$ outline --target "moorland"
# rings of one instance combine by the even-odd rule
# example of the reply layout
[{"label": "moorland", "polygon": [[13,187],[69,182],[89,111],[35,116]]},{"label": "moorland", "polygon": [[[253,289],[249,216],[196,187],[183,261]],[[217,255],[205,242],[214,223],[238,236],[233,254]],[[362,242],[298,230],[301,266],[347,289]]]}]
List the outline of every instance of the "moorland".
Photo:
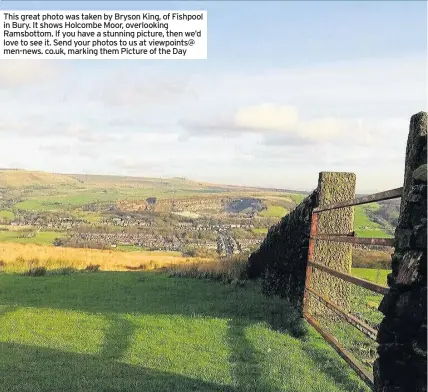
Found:
[{"label": "moorland", "polygon": [[[69,175],[19,170],[0,170],[0,242],[23,244],[36,244],[41,246],[128,251],[160,251],[192,257],[215,257],[250,252],[258,247],[270,227],[290,211],[308,195],[304,192],[281,189],[267,189],[210,184],[179,178],[166,179],[87,175]],[[398,219],[399,205],[395,200],[355,207],[355,233],[361,237],[391,237]]]},{"label": "moorland", "polygon": [[[283,189],[269,189],[211,184],[180,178],[167,179],[45,173],[22,170],[0,170],[0,371],[3,391],[49,391],[66,390],[87,391],[184,390],[209,391],[368,391],[363,383],[324,340],[282,299],[262,296],[258,283],[242,280],[248,255],[260,245],[268,230],[307,196],[306,192]],[[390,201],[355,207],[354,231],[358,237],[391,237],[398,219],[399,203]],[[385,285],[392,249],[359,247],[353,250],[353,275]],[[355,293],[353,305],[365,319],[377,323],[379,319],[377,308],[382,296]],[[368,369],[373,362],[373,347],[346,330],[337,330],[357,356],[359,353]]]}]

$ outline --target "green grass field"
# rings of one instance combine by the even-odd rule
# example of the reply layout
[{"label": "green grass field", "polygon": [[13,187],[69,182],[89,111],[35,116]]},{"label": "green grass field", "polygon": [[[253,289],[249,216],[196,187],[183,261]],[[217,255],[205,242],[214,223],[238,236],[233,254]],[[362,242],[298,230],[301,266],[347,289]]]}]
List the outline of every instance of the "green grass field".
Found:
[{"label": "green grass field", "polygon": [[38,196],[18,203],[14,206],[19,210],[48,211],[61,210],[83,205],[89,203],[101,201],[114,201],[121,197],[120,193],[115,190],[110,190],[108,193],[104,193],[100,190],[84,191],[75,191],[65,195],[49,196]]},{"label": "green grass field", "polygon": [[371,204],[355,206],[354,211],[354,229],[358,237],[386,238],[394,237],[385,231],[381,225],[371,220],[368,215],[368,211],[377,211],[381,206],[377,203],[369,203]]},{"label": "green grass field", "polygon": [[377,269],[361,268],[352,268],[352,275],[356,276],[369,281],[382,285],[386,286],[387,284],[387,275],[392,272],[390,271],[392,270]]},{"label": "green grass field", "polygon": [[[326,311],[324,315],[317,318],[321,325],[337,339],[341,345],[353,354],[363,365],[367,371],[372,371],[373,362],[377,356],[376,352],[377,348],[377,344],[366,336],[360,331],[348,323],[344,320],[333,317],[331,312]],[[349,283],[350,291],[350,298],[349,311],[354,315],[363,320],[370,325],[374,327],[380,323],[384,316],[378,309],[383,296],[361,287]],[[363,268],[352,268],[352,275],[386,286],[386,276],[391,271]]]},{"label": "green grass field", "polygon": [[297,194],[291,193],[286,195],[291,198],[291,199],[295,201],[296,205],[300,204],[308,195],[301,194]]},{"label": "green grass field", "polygon": [[112,202],[122,200],[144,200],[149,197],[166,198],[180,198],[194,196],[205,196],[222,194],[226,194],[230,196],[236,195],[235,193],[215,188],[200,189],[173,187],[171,186],[163,188],[152,187],[150,188],[137,188],[115,187],[111,184],[107,188],[95,188],[82,189],[70,188],[54,188],[34,191],[24,200],[15,204],[15,208],[19,210],[34,211],[47,211],[70,210],[89,203],[98,202]]},{"label": "green grass field", "polygon": [[[352,289],[353,294],[352,297],[353,309],[361,314],[365,320],[371,321],[373,325],[378,324],[382,320],[383,316],[378,310],[378,307],[383,297],[383,295],[372,292],[361,287],[355,286],[353,284]],[[376,283],[380,285],[387,286],[387,275],[392,271],[388,270],[363,268],[352,268],[352,275]]]},{"label": "green grass field", "polygon": [[289,212],[284,208],[285,207],[272,205],[267,207],[267,209],[260,212],[259,215],[265,217],[276,217],[281,218],[287,214]]},{"label": "green grass field", "polygon": [[[152,273],[113,273],[104,272],[36,277],[0,274],[0,368],[2,392],[65,391],[202,391],[306,392],[369,391],[356,375],[311,327],[304,338],[296,337],[295,313],[283,302],[273,302],[260,294],[258,286],[252,285],[242,288],[210,281],[181,278],[171,278],[164,274]],[[279,324],[286,329],[282,332],[278,331]]]},{"label": "green grass field", "polygon": [[95,212],[90,212],[83,211],[79,212],[73,212],[71,215],[77,218],[83,219],[90,223],[98,223],[102,220],[103,216],[99,213]]},{"label": "green grass field", "polygon": [[64,236],[64,233],[59,232],[49,231],[37,232],[34,237],[27,238],[22,236],[29,233],[14,231],[0,231],[0,242],[10,242],[26,244],[26,243],[30,244],[45,245],[52,245],[55,238]]},{"label": "green grass field", "polygon": [[5,219],[10,220],[14,219],[14,213],[12,211],[6,210],[0,210],[0,219],[4,218]]},{"label": "green grass field", "polygon": [[267,234],[268,230],[268,228],[254,228],[251,230],[255,233],[260,234]]}]

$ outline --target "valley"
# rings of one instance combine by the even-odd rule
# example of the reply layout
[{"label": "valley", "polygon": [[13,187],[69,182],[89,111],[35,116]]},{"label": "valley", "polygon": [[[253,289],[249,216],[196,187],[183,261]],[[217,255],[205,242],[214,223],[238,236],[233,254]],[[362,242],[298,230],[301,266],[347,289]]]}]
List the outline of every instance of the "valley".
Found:
[{"label": "valley", "polygon": [[[270,227],[276,223],[307,196],[304,192],[211,184],[192,181],[182,178],[163,179],[92,175],[70,175],[14,170],[0,170],[0,242],[30,243],[49,246],[116,250],[121,251],[156,251],[179,252],[186,256],[219,257],[242,253],[249,253],[258,247]],[[387,237],[392,236],[398,214],[398,203],[382,202],[355,208],[355,231],[358,236]]]}]

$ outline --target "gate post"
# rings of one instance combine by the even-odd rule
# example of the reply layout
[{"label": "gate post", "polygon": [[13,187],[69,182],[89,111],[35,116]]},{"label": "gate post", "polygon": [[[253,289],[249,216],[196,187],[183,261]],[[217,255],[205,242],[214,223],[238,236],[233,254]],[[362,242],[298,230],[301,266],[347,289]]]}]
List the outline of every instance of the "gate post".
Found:
[{"label": "gate post", "polygon": [[395,232],[395,251],[392,257],[392,272],[388,277],[389,293],[385,295],[379,309],[385,316],[379,328],[377,339],[379,344],[378,351],[379,356],[374,365],[375,392],[427,392],[427,167],[427,113],[421,112],[411,117],[406,153],[404,185],[398,225]]},{"label": "gate post", "polygon": [[[355,198],[356,177],[354,173],[338,172],[319,172],[318,193],[319,196],[318,205],[320,207],[329,204],[349,200]],[[351,272],[352,258],[352,245],[346,243],[328,242],[319,240],[315,242],[312,255],[315,262],[348,274]],[[349,284],[326,273],[316,269],[312,269],[311,280],[310,286],[319,293],[326,297],[344,309],[349,308],[350,288]],[[354,207],[348,207],[340,209],[320,212],[317,217],[317,221],[316,234],[348,234],[353,231],[354,213]],[[310,314],[322,314],[326,311],[325,307],[309,294],[307,300],[307,309]]]}]

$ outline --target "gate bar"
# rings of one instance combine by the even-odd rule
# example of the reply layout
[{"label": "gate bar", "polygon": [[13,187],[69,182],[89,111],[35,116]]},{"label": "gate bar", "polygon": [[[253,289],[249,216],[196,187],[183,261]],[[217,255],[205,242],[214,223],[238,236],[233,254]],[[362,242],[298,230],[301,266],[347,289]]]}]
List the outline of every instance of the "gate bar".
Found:
[{"label": "gate bar", "polygon": [[339,242],[355,244],[371,245],[390,246],[394,246],[394,238],[366,238],[340,235],[326,234],[321,234],[311,237],[316,240],[321,240],[335,242]]},{"label": "gate bar", "polygon": [[312,294],[316,296],[319,301],[323,303],[326,307],[332,310],[347,321],[361,332],[371,339],[376,341],[377,334],[377,330],[376,330],[369,325],[359,319],[341,308],[337,305],[330,301],[319,293],[308,286],[306,289]]},{"label": "gate bar", "polygon": [[324,206],[314,209],[314,212],[318,212],[336,209],[341,208],[354,206],[358,205],[371,203],[371,202],[388,200],[401,197],[403,192],[403,187],[385,191],[361,197],[346,201],[342,202],[328,204]]},{"label": "gate bar", "polygon": [[384,286],[379,285],[356,277],[348,274],[337,271],[328,267],[314,262],[308,259],[308,266],[310,266],[320,270],[341,279],[354,284],[360,286],[377,293],[385,295],[389,292],[389,288]]},{"label": "gate bar", "polygon": [[370,388],[374,389],[374,379],[372,374],[371,374],[365,369],[363,367],[350,352],[343,348],[335,338],[331,334],[324,330],[322,328],[309,314],[305,313],[304,316],[307,321],[311,324],[336,351],[340,355],[357,373]]}]

